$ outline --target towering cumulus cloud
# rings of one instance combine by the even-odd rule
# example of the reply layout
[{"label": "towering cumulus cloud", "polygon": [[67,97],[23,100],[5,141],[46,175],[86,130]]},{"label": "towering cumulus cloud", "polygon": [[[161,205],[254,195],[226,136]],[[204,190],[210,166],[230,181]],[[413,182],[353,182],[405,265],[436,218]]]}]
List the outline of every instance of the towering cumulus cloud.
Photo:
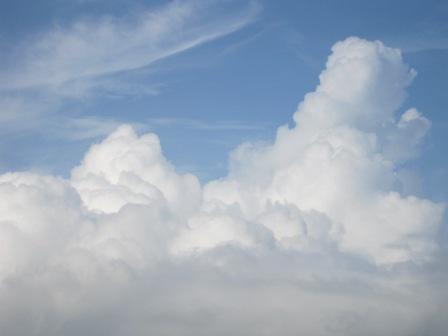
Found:
[{"label": "towering cumulus cloud", "polygon": [[[382,43],[364,41],[353,37],[336,44],[324,70],[320,76],[320,83],[314,92],[307,94],[294,116],[296,126],[292,129],[280,127],[274,144],[262,148],[245,143],[233,153],[232,168],[228,178],[210,183],[205,189],[205,199],[211,201],[216,199],[228,205],[239,204],[246,218],[257,221],[261,218],[281,243],[297,247],[318,228],[321,236],[336,243],[341,250],[359,254],[376,263],[392,263],[425,258],[432,249],[432,237],[441,219],[442,207],[429,201],[410,196],[400,195],[400,182],[396,176],[397,164],[414,154],[423,135],[429,129],[429,121],[414,109],[408,110],[396,119],[396,113],[405,98],[405,90],[414,76],[414,72],[404,65],[399,51],[385,47]],[[287,227],[276,222],[289,222]],[[299,237],[301,241],[291,242]]]},{"label": "towering cumulus cloud", "polygon": [[431,124],[417,109],[400,110],[415,72],[403,63],[400,52],[377,42],[349,38],[335,44],[315,91],[307,94],[294,115],[295,126],[280,126],[274,141],[268,145],[244,143],[231,153],[229,176],[201,186],[194,175],[180,175],[163,156],[158,137],[154,134],[137,135],[130,126],[123,125],[101,142],[92,146],[78,167],[73,169],[70,180],[27,173],[9,173],[0,176],[0,329],[4,335],[346,335],[443,335],[446,325],[438,310],[444,308],[446,275],[441,271],[435,282],[429,269],[437,262],[439,249],[435,236],[442,223],[444,205],[408,194],[404,179],[399,179],[402,163],[418,156],[419,146]]}]

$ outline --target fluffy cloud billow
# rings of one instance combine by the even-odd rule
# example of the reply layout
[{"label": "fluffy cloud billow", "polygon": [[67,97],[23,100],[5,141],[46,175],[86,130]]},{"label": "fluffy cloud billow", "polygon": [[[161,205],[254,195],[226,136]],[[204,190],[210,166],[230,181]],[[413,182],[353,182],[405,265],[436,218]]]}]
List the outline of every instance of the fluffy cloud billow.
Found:
[{"label": "fluffy cloud billow", "polygon": [[121,126],[101,142],[92,146],[68,180],[53,176],[41,176],[26,171],[0,175],[0,330],[6,335],[411,335],[443,335],[447,327],[440,310],[446,308],[446,273],[436,235],[442,224],[445,205],[409,194],[399,172],[403,163],[416,157],[431,123],[417,109],[401,110],[402,104],[415,73],[403,61],[399,50],[388,48],[378,41],[373,42],[351,37],[334,45],[316,89],[304,97],[293,117],[296,125],[280,127],[272,143],[265,145],[244,143],[231,153],[229,175],[201,186],[195,175],[179,173],[163,155],[159,139],[155,134],[138,135],[128,124]]},{"label": "fluffy cloud billow", "polygon": [[[325,70],[320,74],[320,83],[314,92],[307,94],[294,116],[296,126],[290,130],[287,126],[279,128],[275,142],[271,146],[262,147],[244,144],[233,153],[229,178],[209,183],[205,188],[205,200],[219,200],[227,205],[238,203],[247,217],[256,221],[258,216],[269,210],[268,204],[275,204],[276,208],[288,206],[297,212],[295,221],[297,226],[305,225],[305,232],[316,227],[327,227],[326,237],[336,243],[340,249],[361,255],[377,263],[392,263],[425,258],[432,249],[432,236],[440,223],[443,207],[427,200],[400,194],[399,181],[396,176],[398,164],[415,153],[424,134],[429,129],[429,121],[414,109],[406,111],[400,116],[397,111],[404,100],[406,88],[416,73],[404,64],[399,51],[388,48],[379,42],[370,42],[354,38],[349,38],[334,45]],[[297,238],[297,234],[280,234],[280,226],[275,225],[272,231],[286,238]]]}]

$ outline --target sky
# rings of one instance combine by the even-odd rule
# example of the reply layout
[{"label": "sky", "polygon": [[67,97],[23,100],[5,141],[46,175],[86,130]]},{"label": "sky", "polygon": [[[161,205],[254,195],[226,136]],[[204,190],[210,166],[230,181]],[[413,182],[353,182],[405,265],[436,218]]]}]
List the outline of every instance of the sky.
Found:
[{"label": "sky", "polygon": [[445,335],[448,325],[443,315],[448,297],[447,231],[448,167],[445,145],[448,140],[447,89],[448,85],[448,4],[444,1],[338,1],[188,0],[183,1],[105,0],[0,0],[0,329],[11,335],[351,335]]}]

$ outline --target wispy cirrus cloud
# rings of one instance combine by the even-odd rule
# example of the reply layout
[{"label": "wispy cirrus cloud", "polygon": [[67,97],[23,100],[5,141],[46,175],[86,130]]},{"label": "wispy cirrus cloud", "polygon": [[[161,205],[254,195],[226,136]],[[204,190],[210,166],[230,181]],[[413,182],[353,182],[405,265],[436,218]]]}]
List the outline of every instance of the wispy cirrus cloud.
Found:
[{"label": "wispy cirrus cloud", "polygon": [[181,118],[150,118],[146,120],[146,124],[150,127],[179,127],[189,129],[201,130],[206,131],[258,131],[266,129],[268,125],[246,121],[238,120],[208,120],[193,119]]},{"label": "wispy cirrus cloud", "polygon": [[135,13],[122,17],[105,16],[83,18],[67,26],[56,25],[49,31],[35,36],[14,51],[19,57],[14,59],[14,66],[1,70],[0,89],[23,89],[44,86],[57,86],[74,81],[80,81],[144,67],[162,59],[187,50],[239,30],[256,18],[259,8],[254,2],[225,15],[218,15],[210,2],[188,1],[174,1],[165,6],[155,10],[149,10],[142,13]]},{"label": "wispy cirrus cloud", "polygon": [[[147,69],[154,63],[240,30],[255,20],[261,8],[256,2],[247,2],[230,6],[214,1],[172,1],[163,6],[137,13],[130,13],[120,16],[82,17],[69,24],[56,24],[49,30],[37,33],[11,47],[9,52],[3,54],[5,61],[0,68],[0,120],[8,121],[5,125],[8,129],[27,128],[40,124],[36,119],[57,114],[61,121],[61,106],[67,101],[82,101],[100,95],[115,96],[159,94],[162,84],[151,85],[139,83],[148,77]],[[122,75],[130,71],[135,72],[144,69],[142,78],[134,78],[132,83]],[[70,121],[67,126],[73,123],[73,116],[69,116]]]}]

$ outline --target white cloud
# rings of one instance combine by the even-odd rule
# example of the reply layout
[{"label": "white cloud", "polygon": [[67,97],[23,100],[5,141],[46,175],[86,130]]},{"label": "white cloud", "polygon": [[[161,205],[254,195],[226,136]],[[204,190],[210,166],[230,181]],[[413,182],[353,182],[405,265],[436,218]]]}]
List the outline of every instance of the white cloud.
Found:
[{"label": "white cloud", "polygon": [[415,110],[406,111],[399,121],[395,121],[395,114],[405,98],[405,89],[410,83],[416,72],[404,65],[399,51],[385,47],[381,42],[370,42],[356,38],[350,38],[335,44],[324,71],[320,74],[320,83],[314,92],[307,94],[294,116],[297,125],[291,129],[284,126],[279,128],[274,145],[263,147],[246,144],[237,149],[233,154],[232,168],[228,178],[210,183],[205,188],[205,199],[218,199],[227,204],[239,203],[249,218],[256,218],[270,202],[293,204],[302,212],[316,211],[328,217],[339,234],[335,239],[342,249],[364,255],[379,263],[387,263],[422,258],[431,250],[431,240],[427,240],[427,235],[435,234],[443,212],[443,206],[425,200],[412,197],[403,197],[395,192],[397,163],[415,154],[417,146],[429,127],[429,122]]},{"label": "white cloud", "polygon": [[148,335],[298,335],[408,335],[417,334],[444,335],[447,323],[436,311],[446,309],[446,266],[437,276],[427,271],[445,261],[436,258],[437,248],[435,235],[442,222],[444,205],[410,195],[401,195],[396,188],[398,164],[418,153],[418,146],[430,124],[415,108],[396,116],[414,74],[403,62],[399,51],[385,47],[382,43],[350,38],[335,45],[315,91],[307,95],[294,115],[295,127],[279,127],[275,141],[269,145],[244,144],[232,153],[229,176],[201,186],[194,175],[180,175],[163,155],[158,137],[154,134],[139,135],[128,125],[121,126],[101,142],[92,146],[79,166],[73,169],[70,180],[27,173],[13,173],[0,175],[0,329],[8,335]]},{"label": "white cloud", "polygon": [[177,126],[189,129],[208,131],[258,131],[266,129],[266,125],[259,124],[252,122],[246,122],[239,120],[217,120],[209,121],[196,119],[178,118],[151,118],[146,120],[146,124],[153,127],[161,127],[163,126],[168,127]]},{"label": "white cloud", "polygon": [[[72,24],[55,25],[46,32],[40,32],[28,37],[3,54],[6,60],[0,68],[0,120],[8,120],[8,128],[30,128],[38,117],[52,119],[56,113],[62,114],[61,106],[68,101],[82,101],[100,95],[151,95],[158,94],[163,84],[142,84],[134,77],[132,84],[122,74],[141,72],[156,62],[196,47],[242,29],[257,18],[259,7],[256,2],[247,2],[234,6],[227,7],[214,1],[193,1],[173,1],[153,9],[117,16],[87,17],[75,20]],[[14,101],[9,97],[14,93]],[[31,113],[34,118],[29,122]],[[59,115],[58,122],[63,119]]]},{"label": "white cloud", "polygon": [[258,9],[254,4],[228,16],[211,15],[206,2],[190,1],[173,1],[156,10],[146,11],[121,18],[109,16],[88,18],[76,21],[70,26],[56,26],[50,31],[39,36],[33,41],[27,43],[20,52],[23,58],[15,61],[16,66],[3,71],[1,87],[8,90],[41,86],[58,86],[69,82],[131,70],[144,67],[156,61],[189,49],[240,29],[255,19]]},{"label": "white cloud", "polygon": [[[54,119],[53,123],[47,122],[48,126],[47,127],[51,130],[47,133],[51,133],[54,136],[64,139],[75,140],[82,140],[103,137],[107,136],[115,130],[122,124],[118,121],[94,116],[82,116],[84,117],[68,118],[64,118],[61,120]],[[139,123],[134,123],[133,127],[137,129],[144,127]]]},{"label": "white cloud", "polygon": [[147,204],[154,202],[167,201],[169,206],[180,215],[184,213],[189,214],[195,211],[201,200],[201,188],[196,177],[188,174],[181,176],[175,173],[174,169],[165,159],[162,154],[158,137],[154,134],[147,134],[139,138],[130,126],[124,125],[119,128],[105,140],[101,144],[93,146],[86,155],[81,165],[72,171],[72,183],[76,187],[85,203],[89,209],[109,213],[118,212],[120,208],[128,203]]}]

